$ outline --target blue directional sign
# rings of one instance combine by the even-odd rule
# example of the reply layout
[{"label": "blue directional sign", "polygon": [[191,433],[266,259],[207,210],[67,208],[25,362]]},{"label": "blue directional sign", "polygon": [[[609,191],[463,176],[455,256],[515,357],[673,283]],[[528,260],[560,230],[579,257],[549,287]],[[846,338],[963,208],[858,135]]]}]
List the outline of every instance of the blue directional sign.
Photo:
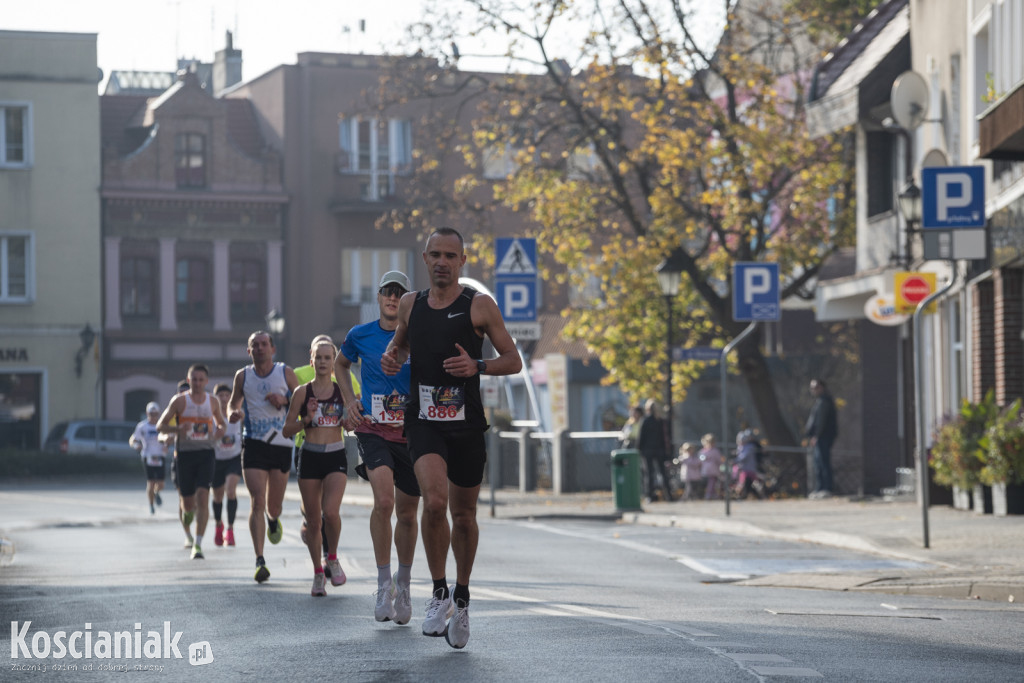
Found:
[{"label": "blue directional sign", "polygon": [[537,316],[537,293],[538,285],[536,277],[518,278],[500,277],[496,278],[495,289],[496,299],[505,322],[524,322],[535,321]]},{"label": "blue directional sign", "polygon": [[735,263],[733,269],[733,317],[735,321],[779,321],[781,312],[780,307],[779,266],[775,263],[755,263]]},{"label": "blue directional sign", "polygon": [[980,228],[985,226],[985,199],[984,166],[963,166],[961,167],[930,167],[922,169],[922,227],[928,229]]},{"label": "blue directional sign", "polygon": [[705,361],[716,361],[720,360],[722,349],[705,346],[696,346],[691,348],[674,347],[672,350],[672,358],[675,362],[688,360]]}]

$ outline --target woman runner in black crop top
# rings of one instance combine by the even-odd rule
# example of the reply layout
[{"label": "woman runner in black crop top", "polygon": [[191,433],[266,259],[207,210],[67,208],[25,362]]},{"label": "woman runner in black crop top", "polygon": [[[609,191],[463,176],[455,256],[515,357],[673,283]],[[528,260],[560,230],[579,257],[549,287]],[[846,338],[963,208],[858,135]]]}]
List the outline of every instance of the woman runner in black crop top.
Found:
[{"label": "woman runner in black crop top", "polygon": [[340,507],[347,482],[347,456],[344,445],[343,424],[343,402],[340,389],[330,376],[337,351],[333,344],[320,338],[311,345],[310,361],[315,373],[314,379],[296,390],[292,397],[282,434],[288,438],[305,429],[305,441],[296,455],[295,464],[307,527],[306,534],[307,544],[315,569],[312,596],[324,596],[326,583],[324,568],[321,564],[322,552],[320,526],[322,516],[326,532],[328,556],[324,566],[329,567],[332,586],[341,586],[347,579],[337,558],[337,548],[341,530]]}]

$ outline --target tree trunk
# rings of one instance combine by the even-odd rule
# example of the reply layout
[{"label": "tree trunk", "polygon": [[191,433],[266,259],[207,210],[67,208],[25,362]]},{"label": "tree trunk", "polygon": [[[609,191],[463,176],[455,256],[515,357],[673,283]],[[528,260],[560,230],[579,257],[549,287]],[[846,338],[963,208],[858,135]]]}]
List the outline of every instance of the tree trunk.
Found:
[{"label": "tree trunk", "polygon": [[765,359],[760,349],[760,331],[758,330],[738,345],[739,364],[740,370],[746,382],[760,421],[762,433],[771,445],[793,447],[799,444],[780,408],[780,403],[776,395],[772,378]]}]

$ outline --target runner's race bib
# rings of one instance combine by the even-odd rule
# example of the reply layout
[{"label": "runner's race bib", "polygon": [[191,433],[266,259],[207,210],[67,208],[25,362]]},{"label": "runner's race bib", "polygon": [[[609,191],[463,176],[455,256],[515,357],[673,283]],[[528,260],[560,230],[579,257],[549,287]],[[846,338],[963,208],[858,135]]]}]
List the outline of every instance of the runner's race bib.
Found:
[{"label": "runner's race bib", "polygon": [[419,385],[420,410],[419,417],[424,420],[446,422],[465,421],[465,402],[464,387],[434,387],[426,385]]},{"label": "runner's race bib", "polygon": [[339,403],[332,403],[318,403],[316,414],[313,418],[313,424],[317,427],[338,427],[342,425],[343,406]]},{"label": "runner's race bib", "polygon": [[204,441],[209,440],[209,425],[206,423],[201,422],[197,423],[190,423],[186,438],[189,440]]},{"label": "runner's race bib", "polygon": [[389,395],[376,394],[372,394],[371,401],[372,416],[376,422],[384,424],[399,424],[404,422],[405,406],[408,398],[406,394],[393,393]]}]

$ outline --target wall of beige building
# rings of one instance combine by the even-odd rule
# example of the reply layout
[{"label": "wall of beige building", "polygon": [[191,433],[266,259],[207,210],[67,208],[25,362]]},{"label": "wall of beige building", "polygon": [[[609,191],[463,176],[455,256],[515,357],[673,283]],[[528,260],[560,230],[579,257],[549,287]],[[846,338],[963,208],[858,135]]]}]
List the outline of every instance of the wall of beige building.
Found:
[{"label": "wall of beige building", "polygon": [[0,31],[0,103],[24,103],[28,108],[28,163],[22,168],[0,167],[0,234],[30,234],[28,296],[24,302],[0,302],[0,335],[4,349],[24,349],[9,360],[0,360],[0,373],[23,373],[39,375],[39,431],[41,440],[51,425],[70,418],[95,416],[99,358],[91,348],[82,354],[81,376],[76,373],[76,355],[82,347],[80,332],[88,325],[97,333],[101,328],[101,261],[99,201],[97,190],[100,182],[99,109],[96,91],[98,76],[95,34]]}]

